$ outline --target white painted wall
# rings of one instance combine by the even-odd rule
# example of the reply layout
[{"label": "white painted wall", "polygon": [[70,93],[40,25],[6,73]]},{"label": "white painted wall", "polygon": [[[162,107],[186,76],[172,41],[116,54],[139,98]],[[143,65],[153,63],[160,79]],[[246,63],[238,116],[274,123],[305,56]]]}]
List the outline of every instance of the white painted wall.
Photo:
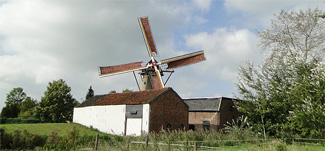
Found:
[{"label": "white painted wall", "polygon": [[148,104],[143,104],[143,111],[142,126],[142,130],[144,133],[148,133],[149,131],[149,121],[150,109],[150,105]]},{"label": "white painted wall", "polygon": [[128,118],[127,121],[127,126],[126,135],[132,135],[137,136],[141,135],[141,130],[142,118]]},{"label": "white painted wall", "polygon": [[126,105],[107,105],[105,106],[93,106],[77,108],[74,108],[73,121],[74,122],[88,127],[92,126],[92,127],[97,129],[102,132],[106,133],[119,135],[123,135],[124,131],[125,117]]},{"label": "white painted wall", "polygon": [[[89,127],[91,126],[97,129],[102,132],[111,134],[122,135],[124,134],[125,124],[125,119],[126,105],[108,105],[104,106],[90,106],[86,107],[74,108],[73,118],[73,122]],[[141,135],[141,132],[148,133],[149,131],[149,126],[150,104],[143,104],[143,115],[142,119],[140,118],[129,118],[127,122],[127,135],[134,135],[138,136]]]}]

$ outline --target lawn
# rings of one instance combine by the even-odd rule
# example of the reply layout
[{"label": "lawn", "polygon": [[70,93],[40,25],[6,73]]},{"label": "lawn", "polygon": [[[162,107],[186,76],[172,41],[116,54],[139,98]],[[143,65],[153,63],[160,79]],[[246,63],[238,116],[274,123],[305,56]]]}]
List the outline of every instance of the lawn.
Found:
[{"label": "lawn", "polygon": [[36,124],[1,124],[0,127],[5,127],[5,130],[10,133],[14,132],[16,129],[20,129],[22,131],[26,129],[29,133],[41,135],[49,135],[52,131],[57,130],[59,136],[63,136],[67,134],[67,132],[71,131],[73,128],[74,127],[78,130],[80,135],[96,135],[97,133],[101,134],[105,134],[92,129],[91,129],[81,125],[73,123],[38,123]]}]

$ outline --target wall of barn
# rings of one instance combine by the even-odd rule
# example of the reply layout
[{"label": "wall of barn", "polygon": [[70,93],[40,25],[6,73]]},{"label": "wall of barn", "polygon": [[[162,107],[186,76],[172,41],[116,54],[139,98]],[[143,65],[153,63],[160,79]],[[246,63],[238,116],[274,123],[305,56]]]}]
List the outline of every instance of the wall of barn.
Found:
[{"label": "wall of barn", "polygon": [[106,105],[104,106],[93,106],[74,108],[73,121],[74,122],[88,127],[92,127],[97,129],[102,132],[111,134],[122,135],[124,134],[125,120],[125,115],[126,105]]},{"label": "wall of barn", "polygon": [[227,98],[223,98],[222,103],[221,101],[220,116],[220,128],[224,128],[227,123],[227,122],[232,123],[232,120],[237,118],[242,115],[242,113],[238,111],[232,99]]},{"label": "wall of barn", "polygon": [[200,111],[196,112],[193,111],[189,112],[189,125],[193,125],[195,130],[203,129],[203,122],[205,121],[210,123],[210,131],[214,130],[218,131],[220,123],[220,114],[217,112],[204,112]]},{"label": "wall of barn", "polygon": [[151,103],[150,108],[151,112],[150,113],[150,120],[149,129],[150,131],[159,132],[162,128],[166,130],[169,126],[171,130],[180,129],[188,129],[188,107],[178,95],[173,91],[167,91],[166,93],[158,97],[158,99]]}]

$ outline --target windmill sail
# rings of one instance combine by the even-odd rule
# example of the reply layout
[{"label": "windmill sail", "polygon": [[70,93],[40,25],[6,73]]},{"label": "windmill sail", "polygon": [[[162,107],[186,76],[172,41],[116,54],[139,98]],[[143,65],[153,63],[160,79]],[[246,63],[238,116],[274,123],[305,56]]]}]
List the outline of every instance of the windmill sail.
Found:
[{"label": "windmill sail", "polygon": [[196,63],[206,60],[205,56],[203,51],[199,51],[197,52],[191,53],[175,57],[167,59],[161,61],[161,64],[166,64],[168,65],[167,69],[171,69],[180,67],[185,66]]},{"label": "windmill sail", "polygon": [[154,40],[152,34],[150,24],[149,25],[148,17],[139,17],[139,20],[140,26],[142,30],[145,41],[151,58],[152,56],[153,58],[153,54],[154,52],[156,56],[158,54]]},{"label": "windmill sail", "polygon": [[123,73],[130,72],[143,69],[147,68],[146,66],[142,66],[142,63],[144,62],[132,62],[134,63],[130,63],[121,65],[111,66],[99,67],[100,71],[100,75],[101,77],[106,76],[114,75]]}]

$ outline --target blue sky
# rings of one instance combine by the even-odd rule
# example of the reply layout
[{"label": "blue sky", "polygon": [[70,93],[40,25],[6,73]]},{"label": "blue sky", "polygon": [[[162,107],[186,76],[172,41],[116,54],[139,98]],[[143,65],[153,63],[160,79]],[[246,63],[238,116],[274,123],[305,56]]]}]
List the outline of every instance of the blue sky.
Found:
[{"label": "blue sky", "polygon": [[62,78],[72,89],[72,94],[79,102],[84,99],[89,87],[92,86],[96,94],[105,94],[112,90],[120,92],[124,89],[138,90],[132,73],[103,78],[98,77],[98,66],[115,65],[138,61],[149,61],[148,55],[138,23],[137,17],[148,16],[159,54],[159,60],[204,49],[207,61],[177,69],[167,84],[168,87],[173,87],[183,98],[198,97],[208,97],[225,96],[232,97],[236,90],[234,86],[237,79],[237,69],[239,65],[244,65],[246,59],[252,60],[257,63],[261,61],[267,51],[262,51],[257,45],[256,29],[263,29],[268,26],[273,15],[282,9],[287,10],[312,9],[316,7],[323,10],[325,6],[324,1],[320,0],[180,0],[90,0],[62,0],[54,1],[32,0],[6,0],[0,2],[0,108],[4,106],[6,96],[13,88],[22,87],[27,95],[40,101],[46,90],[48,83]]}]

